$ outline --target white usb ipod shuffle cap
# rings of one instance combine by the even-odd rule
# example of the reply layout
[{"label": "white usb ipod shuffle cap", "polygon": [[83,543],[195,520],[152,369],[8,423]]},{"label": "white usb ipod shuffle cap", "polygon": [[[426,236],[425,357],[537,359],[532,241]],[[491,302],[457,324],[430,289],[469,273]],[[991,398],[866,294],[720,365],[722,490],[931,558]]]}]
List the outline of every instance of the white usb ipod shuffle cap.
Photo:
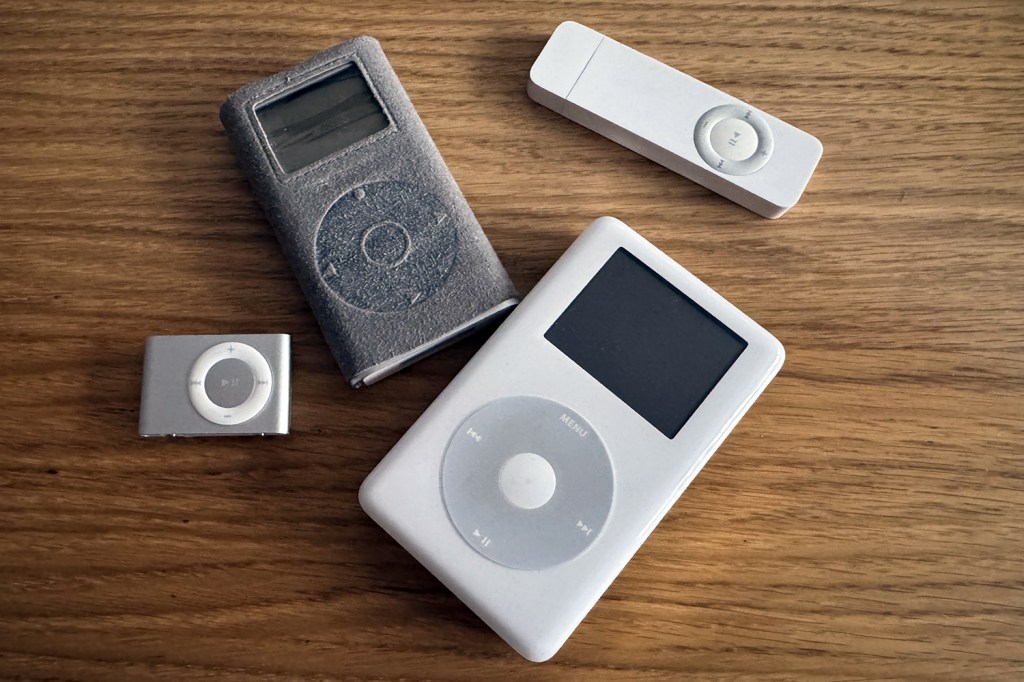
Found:
[{"label": "white usb ipod shuffle cap", "polygon": [[566,21],[557,27],[531,68],[527,94],[540,104],[700,184],[764,217],[777,218],[798,202],[822,154],[822,145],[815,137],[671,67],[576,22]]}]

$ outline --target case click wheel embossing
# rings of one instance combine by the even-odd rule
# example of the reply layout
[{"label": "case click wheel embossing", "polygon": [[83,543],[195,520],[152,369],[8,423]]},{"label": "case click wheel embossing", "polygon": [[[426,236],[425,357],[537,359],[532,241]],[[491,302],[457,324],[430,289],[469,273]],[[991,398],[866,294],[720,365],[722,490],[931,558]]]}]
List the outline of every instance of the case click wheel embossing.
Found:
[{"label": "case click wheel embossing", "polygon": [[327,50],[286,72],[247,85],[230,96],[221,108],[221,119],[238,158],[275,229],[339,367],[354,387],[372,384],[455,341],[511,310],[518,301],[517,293],[376,40],[362,36]]},{"label": "case click wheel embossing", "polygon": [[319,227],[316,240],[317,267],[324,282],[339,298],[360,309],[384,313],[397,312],[424,303],[446,284],[454,265],[458,243],[458,235],[453,222],[441,202],[436,196],[407,183],[394,181],[367,184],[351,190],[331,206]]}]

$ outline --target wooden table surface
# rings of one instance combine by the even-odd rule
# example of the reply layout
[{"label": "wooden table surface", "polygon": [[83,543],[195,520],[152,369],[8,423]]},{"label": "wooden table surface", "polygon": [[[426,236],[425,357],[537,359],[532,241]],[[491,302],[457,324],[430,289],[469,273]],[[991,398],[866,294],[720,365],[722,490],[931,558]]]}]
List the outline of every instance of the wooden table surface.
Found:
[{"label": "wooden table surface", "polygon": [[[1010,2],[546,3],[368,2],[52,3],[6,0],[0,20],[0,678],[34,680],[566,679],[829,680],[1007,680],[1024,678],[1024,125],[1024,5]],[[542,666],[523,661],[362,512],[355,497],[360,482],[479,347],[484,337],[467,340],[369,389],[351,391],[335,367],[297,283],[227,146],[216,112],[226,94],[351,36],[377,36],[514,281],[525,294],[592,218],[609,213],[626,221],[778,336],[789,352],[782,372],[556,657]],[[554,26],[568,17],[589,25],[817,135],[826,153],[801,202],[781,220],[767,221],[531,102],[524,93],[528,69]],[[293,334],[292,434],[276,438],[142,440],[136,434],[144,340],[149,334],[280,332]]]}]

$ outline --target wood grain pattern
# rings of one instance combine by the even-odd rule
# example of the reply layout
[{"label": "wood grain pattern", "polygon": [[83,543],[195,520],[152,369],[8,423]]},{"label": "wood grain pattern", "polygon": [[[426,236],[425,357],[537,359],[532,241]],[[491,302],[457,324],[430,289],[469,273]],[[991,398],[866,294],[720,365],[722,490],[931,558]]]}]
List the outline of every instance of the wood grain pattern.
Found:
[{"label": "wood grain pattern", "polygon": [[[1024,527],[1024,125],[1024,7],[1018,2],[569,2],[237,2],[131,3],[6,1],[0,19],[0,678],[30,680],[568,679],[1003,680],[1024,678],[1022,546]],[[515,282],[526,293],[584,226],[602,213],[621,217],[776,334],[789,350],[782,373],[554,660],[540,667],[522,661],[359,510],[357,485],[481,344],[474,338],[366,390],[350,391],[336,369],[285,261],[228,151],[216,110],[228,92],[361,32],[378,37]],[[826,154],[801,204],[778,222],[759,218],[527,100],[527,70],[555,24],[568,17],[590,25],[820,136]],[[143,341],[148,334],[288,331],[294,342],[293,434],[282,439],[142,441],[136,435]]]}]

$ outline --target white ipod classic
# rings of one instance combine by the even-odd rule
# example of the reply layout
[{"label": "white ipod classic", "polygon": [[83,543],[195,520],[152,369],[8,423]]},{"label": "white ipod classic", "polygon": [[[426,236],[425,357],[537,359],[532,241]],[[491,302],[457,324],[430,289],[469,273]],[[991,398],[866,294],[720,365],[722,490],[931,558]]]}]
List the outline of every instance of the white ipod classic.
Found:
[{"label": "white ipod classic", "polygon": [[782,366],[785,350],[772,335],[623,223],[604,216],[584,232],[366,479],[360,490],[360,502],[366,512],[526,659],[540,662],[553,656]]},{"label": "white ipod classic", "polygon": [[571,20],[558,26],[531,68],[527,91],[532,99],[560,114],[767,218],[778,218],[798,201],[822,155],[822,145],[815,137],[671,67]]}]

